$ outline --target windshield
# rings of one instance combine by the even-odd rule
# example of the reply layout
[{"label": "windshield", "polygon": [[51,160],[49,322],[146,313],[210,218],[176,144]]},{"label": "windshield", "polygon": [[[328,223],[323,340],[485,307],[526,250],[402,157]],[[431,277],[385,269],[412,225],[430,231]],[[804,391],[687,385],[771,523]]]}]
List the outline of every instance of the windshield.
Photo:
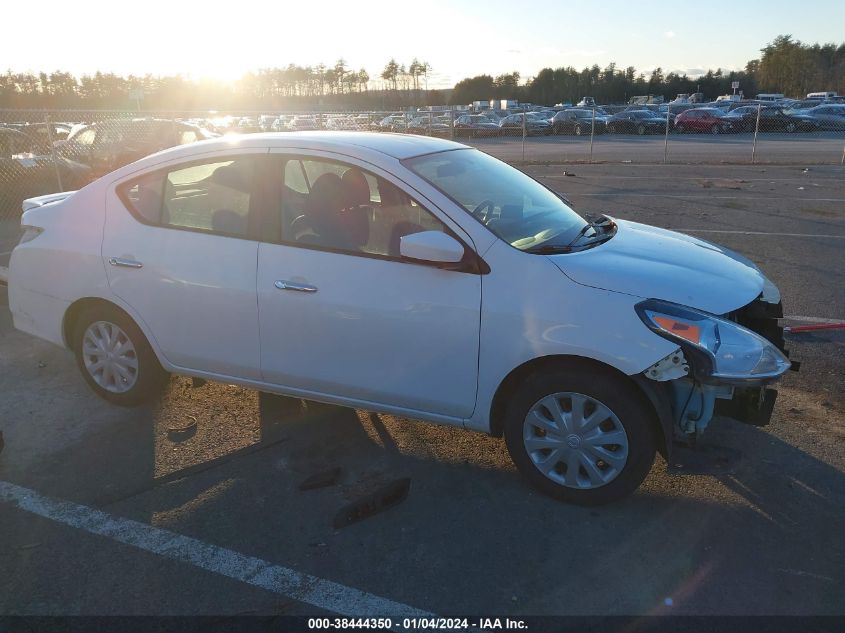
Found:
[{"label": "windshield", "polygon": [[460,205],[499,237],[520,250],[525,250],[541,244],[566,245],[588,224],[556,194],[522,172],[480,151],[472,149],[458,149],[404,160],[403,164]]}]

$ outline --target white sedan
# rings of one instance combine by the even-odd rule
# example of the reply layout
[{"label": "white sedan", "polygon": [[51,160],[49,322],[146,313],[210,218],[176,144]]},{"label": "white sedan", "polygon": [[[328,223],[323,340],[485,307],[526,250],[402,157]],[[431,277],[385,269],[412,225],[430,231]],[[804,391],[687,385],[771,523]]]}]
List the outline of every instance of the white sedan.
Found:
[{"label": "white sedan", "polygon": [[564,198],[519,171],[475,149],[444,140],[391,134],[317,132],[221,138],[169,149],[119,169],[76,192],[25,201],[24,236],[10,258],[9,300],[16,328],[73,350],[83,377],[97,394],[118,405],[134,405],[155,396],[169,372],[221,381],[270,392],[399,415],[504,436],[513,461],[528,480],[546,493],[577,504],[606,503],[634,491],[649,471],[657,450],[668,456],[674,439],[695,440],[718,409],[758,425],[768,422],[776,391],[765,387],[789,368],[777,319],[781,315],[778,291],[752,262],[728,250],[682,234],[604,216],[587,221]]}]

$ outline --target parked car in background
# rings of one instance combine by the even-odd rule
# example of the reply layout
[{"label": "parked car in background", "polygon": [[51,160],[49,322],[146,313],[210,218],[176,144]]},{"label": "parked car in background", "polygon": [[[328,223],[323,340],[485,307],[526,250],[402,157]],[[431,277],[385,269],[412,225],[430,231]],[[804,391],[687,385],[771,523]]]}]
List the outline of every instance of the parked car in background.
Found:
[{"label": "parked car in background", "polygon": [[720,109],[716,108],[694,108],[682,112],[674,118],[674,130],[680,133],[689,132],[705,132],[713,134],[718,134],[732,131],[733,122],[729,119],[726,119],[725,113]]},{"label": "parked car in background", "polygon": [[288,123],[288,129],[292,131],[311,131],[319,129],[319,124],[314,116],[306,115],[296,115]]},{"label": "parked car in background", "polygon": [[55,145],[57,151],[63,158],[88,165],[97,177],[148,155],[169,147],[190,143],[208,138],[207,133],[197,126],[170,120],[146,118],[140,119],[111,119],[80,128],[69,136],[65,141],[58,141]]},{"label": "parked car in background", "polygon": [[411,119],[408,124],[406,131],[409,133],[430,136],[434,136],[447,137],[451,135],[451,126],[440,121],[435,116],[422,116]]},{"label": "parked car in background", "polygon": [[611,116],[607,122],[607,131],[611,133],[626,133],[643,135],[651,133],[663,133],[666,128],[666,118],[647,110],[627,110]]},{"label": "parked car in background", "polygon": [[769,106],[761,104],[743,106],[733,109],[724,116],[724,120],[730,122],[735,131],[752,131],[756,129],[759,111],[759,131],[764,132],[773,132],[782,131],[791,133],[798,131],[815,131],[820,129],[820,122],[811,115],[788,112],[778,106]]},{"label": "parked car in background", "polygon": [[[522,135],[524,128],[526,135],[543,135],[550,134],[552,129],[550,122],[542,118],[527,116],[523,113],[517,113],[508,115],[502,119],[499,124],[501,134],[506,135]],[[523,117],[525,117],[525,122],[523,125]]]},{"label": "parked car in background", "polygon": [[72,126],[65,123],[25,123],[21,124],[10,124],[5,127],[15,129],[27,135],[45,146],[49,146],[50,143],[66,139],[71,132]]},{"label": "parked car in background", "polygon": [[670,461],[675,438],[693,444],[711,421],[717,403],[737,406],[736,417],[761,426],[769,422],[776,392],[766,387],[790,369],[778,320],[782,315],[779,291],[751,261],[727,249],[687,235],[621,219],[582,217],[559,195],[518,170],[478,150],[445,140],[358,132],[243,135],[170,150],[128,166],[76,192],[28,200],[22,222],[26,233],[9,260],[8,304],[15,328],[73,351],[81,376],[96,394],[115,405],[134,406],[155,399],[171,372],[279,394],[501,435],[520,474],[545,493],[568,502],[591,505],[613,502],[633,492],[649,473],[658,450]]},{"label": "parked car in background", "polygon": [[49,143],[30,136],[17,129],[0,127],[0,218],[16,220],[21,211],[21,204],[24,199],[47,194],[61,190],[75,190],[85,185],[93,179],[90,167],[58,155],[53,156]]},{"label": "parked car in background", "polygon": [[497,136],[500,130],[499,125],[489,118],[482,115],[475,115],[465,114],[456,118],[454,122],[454,133],[456,137],[467,137],[471,138]]},{"label": "parked car in background", "polygon": [[557,112],[551,120],[552,129],[554,134],[559,134],[589,135],[593,130],[593,120],[595,117],[595,134],[602,134],[606,132],[606,121],[607,117],[595,115],[592,109],[579,109],[575,108]]},{"label": "parked car in background", "polygon": [[801,113],[814,118],[818,123],[821,130],[845,131],[845,104],[838,104],[832,103],[830,104],[821,105],[801,111]]},{"label": "parked car in background", "polygon": [[379,128],[383,131],[398,132],[405,131],[406,125],[406,117],[402,114],[392,114],[383,118],[379,123]]}]

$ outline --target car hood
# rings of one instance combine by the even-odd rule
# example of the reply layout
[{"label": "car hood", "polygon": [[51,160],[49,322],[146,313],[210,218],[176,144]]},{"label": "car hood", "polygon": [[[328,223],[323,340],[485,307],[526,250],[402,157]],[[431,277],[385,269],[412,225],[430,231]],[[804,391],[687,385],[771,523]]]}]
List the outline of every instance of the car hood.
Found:
[{"label": "car hood", "polygon": [[715,314],[724,314],[748,304],[761,294],[765,279],[760,270],[748,259],[726,248],[680,233],[624,220],[617,220],[617,233],[612,239],[593,248],[573,253],[548,256],[558,268],[576,283],[601,289],[643,297],[660,299],[695,308]]}]

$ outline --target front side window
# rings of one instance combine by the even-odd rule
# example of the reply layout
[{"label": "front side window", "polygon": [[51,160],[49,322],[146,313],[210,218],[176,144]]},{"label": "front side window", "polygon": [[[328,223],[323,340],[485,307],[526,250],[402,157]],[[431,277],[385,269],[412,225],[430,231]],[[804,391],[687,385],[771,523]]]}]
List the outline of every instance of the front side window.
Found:
[{"label": "front side window", "polygon": [[398,258],[401,237],[426,230],[446,231],[445,225],[402,190],[386,180],[357,167],[333,161],[298,158],[285,159],[281,212],[279,222],[269,222],[264,230],[267,241],[277,241],[352,253]]},{"label": "front side window", "polygon": [[146,223],[245,238],[249,233],[250,206],[254,169],[253,159],[248,156],[192,165],[146,175],[128,183],[120,189],[121,198],[139,218]]},{"label": "front side window", "polygon": [[403,164],[449,197],[484,224],[496,235],[518,249],[525,250],[542,244],[557,245],[570,242],[587,223],[556,194],[522,172],[480,151],[472,149],[460,149],[431,154],[404,160]]}]

